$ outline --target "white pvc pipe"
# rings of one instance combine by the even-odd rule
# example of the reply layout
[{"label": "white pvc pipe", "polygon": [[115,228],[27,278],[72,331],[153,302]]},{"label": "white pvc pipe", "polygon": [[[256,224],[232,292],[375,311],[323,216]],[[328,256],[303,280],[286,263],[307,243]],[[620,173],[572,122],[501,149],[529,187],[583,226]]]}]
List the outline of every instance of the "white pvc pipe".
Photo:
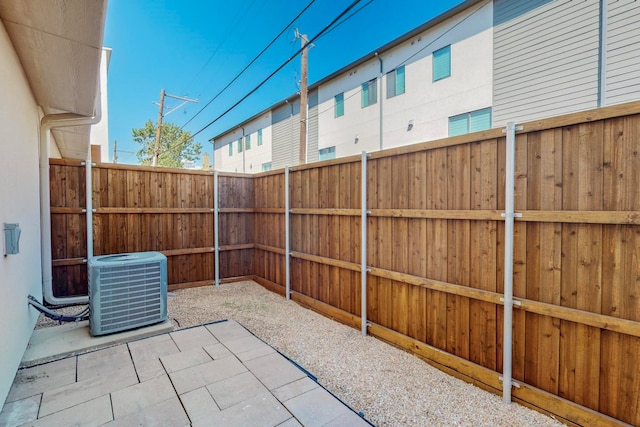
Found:
[{"label": "white pvc pipe", "polygon": [[290,285],[290,205],[289,176],[290,170],[289,166],[286,166],[285,171],[285,181],[284,185],[285,189],[285,270],[286,292],[286,299],[290,301],[290,292],[291,294]]},{"label": "white pvc pipe", "polygon": [[[58,298],[53,295],[52,272],[51,225],[49,161],[51,138],[51,130],[55,128],[91,125],[100,122],[102,114],[101,109],[101,95],[98,89],[94,110],[94,115],[90,117],[70,113],[50,114],[46,115],[41,119],[40,130],[39,164],[40,168],[40,210],[41,232],[41,261],[43,296],[45,301],[52,305],[75,304],[88,304],[88,296]],[[87,188],[87,201],[91,198],[90,193],[92,188]],[[87,238],[92,237],[92,229],[90,232],[88,223]],[[92,243],[87,242],[87,250],[92,249]],[[91,150],[89,145],[88,163],[90,163],[90,154]]]},{"label": "white pvc pipe", "polygon": [[361,161],[361,329],[363,337],[367,335],[367,155],[366,151],[363,151]]},{"label": "white pvc pipe", "polygon": [[607,38],[608,30],[608,0],[600,0],[600,33],[599,68],[599,86],[598,107],[603,107],[606,105],[607,91],[607,46],[608,42]]},{"label": "white pvc pipe", "polygon": [[504,264],[504,321],[503,344],[503,402],[507,403],[511,403],[512,376],[512,344],[513,310],[513,254],[514,232],[514,215],[515,157],[515,125],[512,121],[507,124],[506,134],[505,197],[505,241]]},{"label": "white pvc pipe", "polygon": [[215,281],[215,285],[219,287],[220,279],[220,273],[219,268],[220,264],[219,259],[219,193],[218,184],[219,178],[217,169],[214,173],[214,259]]},{"label": "white pvc pipe", "polygon": [[90,149],[86,161],[85,170],[86,178],[85,182],[86,192],[86,226],[87,264],[93,256],[93,205],[92,194],[93,196],[92,187],[92,166],[91,151]]},{"label": "white pvc pipe", "polygon": [[379,94],[378,94],[380,102],[379,105],[379,150],[382,151],[383,149],[383,136],[384,114],[383,105],[384,101],[383,90],[383,85],[384,67],[382,58],[379,55],[377,51],[374,54],[378,60],[380,65],[379,76]]}]

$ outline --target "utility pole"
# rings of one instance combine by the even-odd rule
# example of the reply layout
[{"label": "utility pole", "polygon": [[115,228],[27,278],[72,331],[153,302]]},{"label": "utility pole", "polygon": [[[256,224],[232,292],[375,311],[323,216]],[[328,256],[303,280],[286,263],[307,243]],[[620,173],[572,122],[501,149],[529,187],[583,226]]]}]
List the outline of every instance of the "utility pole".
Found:
[{"label": "utility pole", "polygon": [[157,124],[155,145],[154,152],[152,160],[152,166],[157,166],[157,163],[159,154],[161,133],[163,114],[164,105],[165,91],[163,88],[160,93],[160,98],[158,116]]},{"label": "utility pole", "polygon": [[116,164],[117,162],[117,140],[114,140],[113,157],[113,163]]},{"label": "utility pole", "polygon": [[[166,94],[163,88],[160,93],[160,103],[153,102],[159,106],[156,134],[156,137],[154,151],[152,159],[152,166],[157,166],[160,148],[161,133],[163,117],[167,116],[172,112],[178,109],[184,105],[188,102],[198,103],[198,99],[189,99],[189,98]],[[164,111],[164,102],[165,96],[175,99],[182,100],[183,102],[170,110],[165,114]]]},{"label": "utility pole", "polygon": [[301,74],[300,97],[300,135],[299,158],[299,164],[305,164],[307,156],[307,113],[308,95],[307,91],[308,85],[308,37],[299,33],[298,29],[294,29],[296,37],[301,39],[302,54],[301,55]]}]

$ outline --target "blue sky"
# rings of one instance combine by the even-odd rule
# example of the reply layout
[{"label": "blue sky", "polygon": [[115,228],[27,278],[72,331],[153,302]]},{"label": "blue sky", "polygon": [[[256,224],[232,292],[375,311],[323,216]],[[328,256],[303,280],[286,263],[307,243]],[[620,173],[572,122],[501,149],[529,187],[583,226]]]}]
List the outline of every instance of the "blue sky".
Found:
[{"label": "blue sky", "polygon": [[[256,56],[311,0],[244,0],[236,2],[215,0],[110,0],[108,5],[104,45],[113,49],[108,75],[110,162],[112,157],[114,139],[118,141],[118,163],[138,163],[134,153],[140,147],[132,141],[131,129],[142,127],[147,120],[157,121],[158,107],[151,102],[159,100],[160,90],[164,88],[167,94],[199,99],[199,104],[188,104],[166,116],[163,120],[182,126],[190,119]],[[361,0],[353,10],[363,9],[317,41],[309,54],[309,85],[317,81],[456,5],[463,0],[428,1],[424,0]],[[194,134],[231,106],[276,69],[299,49],[300,41],[294,41],[293,26],[312,38],[351,4],[354,0],[316,0],[292,27],[280,37],[269,50],[230,87],[184,128]],[[255,93],[236,108],[196,137],[205,151],[211,153],[211,145],[208,140],[279,101],[295,93],[300,76],[300,61],[298,57]],[[166,98],[166,110],[178,105],[179,101]]]}]

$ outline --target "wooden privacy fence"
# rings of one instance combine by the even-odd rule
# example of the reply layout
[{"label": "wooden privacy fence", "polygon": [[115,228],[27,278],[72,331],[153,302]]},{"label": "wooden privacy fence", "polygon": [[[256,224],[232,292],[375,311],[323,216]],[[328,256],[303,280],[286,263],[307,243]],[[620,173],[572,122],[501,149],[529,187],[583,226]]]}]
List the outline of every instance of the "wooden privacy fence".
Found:
[{"label": "wooden privacy fence", "polygon": [[[503,363],[503,316],[505,221],[506,139],[500,129],[490,131],[371,154],[366,159],[366,204],[362,206],[363,166],[360,156],[256,175],[255,179],[255,274],[260,282],[283,293],[286,285],[286,210],[290,220],[290,287],[293,299],[355,327],[361,327],[362,230],[366,229],[366,313],[368,333],[417,353],[441,369],[500,394]],[[513,237],[513,281],[515,305],[512,327],[514,400],[578,425],[640,424],[640,225],[640,104],[636,103],[522,125],[515,139],[515,221]],[[289,206],[285,205],[285,181],[288,177]],[[362,209],[366,214],[366,228],[362,228]]]},{"label": "wooden privacy fence", "polygon": [[[220,174],[217,192],[219,203],[220,277],[248,276],[282,295],[288,287],[292,299],[357,328],[363,315],[367,317],[366,332],[417,354],[447,372],[498,394],[502,390],[505,249],[506,139],[500,129],[391,150],[254,175]],[[525,124],[515,137],[513,276],[514,301],[512,351],[513,399],[576,425],[640,424],[640,255],[640,102]],[[195,251],[169,266],[175,287],[210,283],[214,275],[212,210],[215,204],[211,174],[101,165],[94,169],[95,254],[141,250]],[[62,233],[54,242],[54,266],[66,272],[83,252],[73,244],[82,241],[83,231]],[[51,211],[60,226],[82,229],[78,211]],[[66,176],[66,187],[76,179],[82,185],[82,170],[68,169],[57,178],[52,167],[52,189]],[[210,212],[133,212],[148,205],[165,209],[206,209]],[[82,191],[77,187],[63,191],[81,206]],[[153,196],[145,194],[162,178],[171,182]],[[70,273],[59,273],[53,280],[75,277]],[[55,248],[66,237],[66,252]]]},{"label": "wooden privacy fence", "polygon": [[[214,206],[213,173],[205,172],[106,164],[99,164],[92,168],[93,194],[93,247],[94,255],[147,251],[159,251],[167,256],[169,289],[213,284],[214,273]],[[50,159],[51,192],[52,250],[53,291],[55,297],[62,298],[72,296],[87,295],[85,187],[85,162]],[[219,176],[220,188],[226,196],[219,199],[222,214],[219,252],[221,262],[220,277],[225,278],[250,274],[252,261],[252,218],[247,209],[253,202],[252,177],[229,174]]]}]

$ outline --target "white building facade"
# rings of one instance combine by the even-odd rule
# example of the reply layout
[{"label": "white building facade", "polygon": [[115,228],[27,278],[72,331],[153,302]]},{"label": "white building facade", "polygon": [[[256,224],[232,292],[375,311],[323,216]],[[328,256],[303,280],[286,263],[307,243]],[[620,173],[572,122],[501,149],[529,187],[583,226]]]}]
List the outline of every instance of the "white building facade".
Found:
[{"label": "white building facade", "polygon": [[[401,146],[504,126],[508,121],[523,122],[606,106],[640,99],[640,2],[629,0],[536,0],[526,1],[498,0],[467,0],[456,7],[314,84],[309,87],[307,162],[311,162]],[[270,132],[270,153],[262,151],[260,161],[274,169],[298,164],[300,115],[299,95],[294,95],[214,138],[217,170],[255,173],[265,169],[239,168],[240,153],[228,147],[229,141],[241,138],[243,130],[261,128],[264,135]]]},{"label": "white building facade", "polygon": [[233,129],[215,140],[214,163],[215,169],[240,173],[256,173],[271,169],[272,134],[271,129],[271,112],[267,111],[244,125]]},{"label": "white building facade", "polygon": [[[486,0],[468,2],[408,33],[309,87],[307,161],[312,162],[410,144],[449,136],[449,118],[479,112],[477,128],[486,129],[491,126],[492,79],[493,2]],[[299,96],[295,95],[213,138],[216,170],[252,173],[298,164],[300,114]],[[258,129],[262,135],[261,147],[256,144]],[[246,149],[247,136],[251,145]]]},{"label": "white building facade", "polygon": [[[449,117],[485,108],[489,120],[492,97],[492,2],[483,2],[462,12],[454,17],[412,36],[388,49],[382,49],[370,59],[341,73],[319,85],[319,121],[318,149],[326,152],[335,147],[335,156],[340,157],[447,137]],[[486,128],[490,127],[490,121],[485,121]],[[471,68],[467,64],[478,64]]]}]

